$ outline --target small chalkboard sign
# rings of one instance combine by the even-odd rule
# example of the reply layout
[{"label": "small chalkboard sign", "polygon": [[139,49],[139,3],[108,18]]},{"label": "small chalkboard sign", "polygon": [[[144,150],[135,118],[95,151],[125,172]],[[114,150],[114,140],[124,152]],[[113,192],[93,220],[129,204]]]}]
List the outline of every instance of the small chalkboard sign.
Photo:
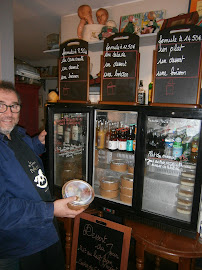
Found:
[{"label": "small chalkboard sign", "polygon": [[136,34],[122,33],[117,33],[108,38],[106,38],[104,42],[103,53],[101,64],[101,99],[100,103],[119,104],[137,104],[137,88],[139,73],[139,38]]},{"label": "small chalkboard sign", "polygon": [[89,99],[89,67],[88,46],[88,42],[78,39],[72,39],[65,42],[60,45],[59,69],[59,89],[60,101],[71,102],[81,102],[86,103]]},{"label": "small chalkboard sign", "polygon": [[197,107],[199,103],[201,76],[201,56],[202,34],[202,28],[194,25],[185,25],[181,26],[172,27],[159,31],[157,38],[157,46],[154,59],[154,90],[152,98],[152,105],[160,105],[176,106],[180,107],[184,106],[193,107]]},{"label": "small chalkboard sign", "polygon": [[71,270],[97,269],[101,270],[114,269],[118,269],[123,270],[127,269],[129,249],[130,245],[131,232],[131,228],[109,221],[105,219],[94,216],[84,213],[76,217],[74,223],[73,241],[72,245],[71,266]]}]

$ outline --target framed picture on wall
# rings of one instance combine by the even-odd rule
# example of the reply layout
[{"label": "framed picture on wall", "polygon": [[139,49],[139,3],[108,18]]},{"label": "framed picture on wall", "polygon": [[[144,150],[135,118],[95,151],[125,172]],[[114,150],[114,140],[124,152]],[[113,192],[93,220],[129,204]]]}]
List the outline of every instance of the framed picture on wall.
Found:
[{"label": "framed picture on wall", "polygon": [[125,32],[139,34],[147,34],[156,33],[160,30],[165,18],[166,12],[166,10],[159,10],[155,11],[151,11],[142,13],[140,13],[129,15],[121,16],[120,21],[119,32]]},{"label": "framed picture on wall", "polygon": [[189,0],[189,5],[188,12],[192,12],[197,11],[199,15],[199,19],[197,24],[195,25],[202,26],[202,0]]}]

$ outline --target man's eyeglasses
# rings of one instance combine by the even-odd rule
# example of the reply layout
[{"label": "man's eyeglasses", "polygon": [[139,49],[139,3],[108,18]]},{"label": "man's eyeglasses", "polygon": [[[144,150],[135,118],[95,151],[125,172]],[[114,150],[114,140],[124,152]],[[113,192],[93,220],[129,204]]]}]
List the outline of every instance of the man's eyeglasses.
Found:
[{"label": "man's eyeglasses", "polygon": [[3,113],[7,111],[8,107],[9,107],[12,113],[19,113],[21,109],[21,105],[19,104],[8,105],[1,103],[0,104],[0,113]]}]

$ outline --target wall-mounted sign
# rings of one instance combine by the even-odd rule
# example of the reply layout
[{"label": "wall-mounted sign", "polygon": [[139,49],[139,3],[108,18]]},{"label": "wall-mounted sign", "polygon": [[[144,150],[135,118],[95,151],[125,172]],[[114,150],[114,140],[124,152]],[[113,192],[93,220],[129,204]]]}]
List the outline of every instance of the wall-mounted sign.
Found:
[{"label": "wall-mounted sign", "polygon": [[202,28],[194,25],[186,25],[182,26],[173,27],[162,30],[158,33],[157,42],[157,46],[154,59],[154,90],[152,100],[152,105],[160,105],[166,104],[172,106],[184,106],[197,107],[199,103],[201,78],[201,62]]},{"label": "wall-mounted sign", "polygon": [[78,39],[72,39],[65,42],[60,45],[59,70],[59,85],[60,101],[80,102],[84,103],[88,101],[89,97],[89,67],[88,46],[88,42]]},{"label": "wall-mounted sign", "polygon": [[118,33],[104,40],[103,56],[101,63],[101,103],[122,104],[137,104],[137,86],[139,74],[139,37],[135,34],[122,33]]}]

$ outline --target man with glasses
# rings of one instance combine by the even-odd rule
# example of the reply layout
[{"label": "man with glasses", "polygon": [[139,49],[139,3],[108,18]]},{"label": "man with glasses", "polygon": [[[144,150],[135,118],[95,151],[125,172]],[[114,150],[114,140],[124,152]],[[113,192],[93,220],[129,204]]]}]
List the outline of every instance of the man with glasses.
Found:
[{"label": "man with glasses", "polygon": [[26,134],[24,129],[18,126],[21,104],[20,98],[13,85],[7,82],[0,82],[0,270],[30,270],[34,269],[41,270],[64,270],[64,261],[61,251],[61,247],[56,229],[54,223],[54,217],[68,217],[73,218],[84,210],[75,211],[68,208],[67,204],[76,199],[75,197],[65,199],[57,200],[53,202],[50,193],[47,180],[44,171],[42,163],[38,155],[42,154],[44,150],[46,131],[42,131],[37,137],[31,138]]}]

